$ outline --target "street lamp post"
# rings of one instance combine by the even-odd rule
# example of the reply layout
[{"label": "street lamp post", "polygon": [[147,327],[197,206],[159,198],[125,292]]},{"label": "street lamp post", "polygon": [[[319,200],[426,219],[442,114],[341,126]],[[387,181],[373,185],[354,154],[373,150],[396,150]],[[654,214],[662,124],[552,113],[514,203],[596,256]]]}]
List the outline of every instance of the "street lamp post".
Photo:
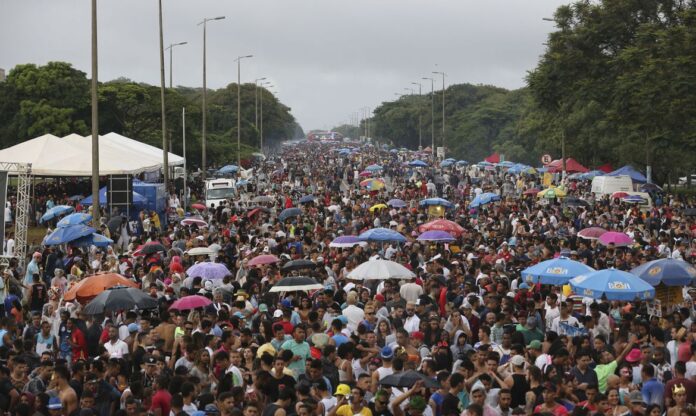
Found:
[{"label": "street lamp post", "polygon": [[430,77],[424,77],[421,79],[426,80],[430,80],[431,82],[431,138],[432,142],[431,146],[432,150],[432,154],[434,157],[435,150],[434,121],[434,78]]},{"label": "street lamp post", "polygon": [[[565,146],[565,127],[561,125],[561,150],[562,172],[562,182],[564,182],[566,177],[566,169]],[[555,19],[546,17],[543,17],[542,20],[549,22],[555,22]],[[559,117],[560,115],[560,109],[559,111]]]},{"label": "street lamp post", "polygon": [[220,16],[213,18],[206,18],[197,25],[203,25],[203,84],[202,107],[202,136],[201,140],[202,160],[202,173],[204,179],[206,176],[206,136],[207,124],[206,120],[207,116],[207,97],[206,74],[206,34],[207,22],[212,21],[225,19],[225,16]]},{"label": "street lamp post", "polygon": [[445,77],[447,75],[443,72],[433,71],[433,74],[438,74],[442,75],[442,141],[443,153],[443,157],[444,159],[445,139]]},{"label": "street lamp post", "polygon": [[237,62],[238,66],[238,77],[237,100],[237,148],[238,154],[237,160],[238,164],[237,166],[241,168],[241,117],[241,60],[244,59],[253,57],[253,55],[247,55],[243,56],[238,56],[235,61]]},{"label": "street lamp post", "polygon": [[160,57],[160,68],[161,90],[161,113],[162,139],[163,161],[163,181],[166,192],[168,190],[169,183],[168,148],[168,144],[166,130],[166,119],[165,96],[166,81],[165,80],[164,53],[163,31],[162,0],[159,0],[159,35]]},{"label": "street lamp post", "polygon": [[[254,125],[258,133],[259,126],[258,125],[259,118],[258,97],[258,91],[259,81],[262,81],[266,79],[266,77],[261,77],[263,78],[259,78],[255,79],[255,123]],[[256,134],[259,134],[259,141],[260,151],[263,155],[263,143],[259,133]]]},{"label": "street lamp post", "polygon": [[422,94],[422,84],[417,82],[412,82],[412,85],[416,85],[418,86],[419,96],[418,117],[419,133],[419,150],[422,150],[422,115],[421,111],[420,102]]},{"label": "street lamp post", "polygon": [[414,95],[414,89],[409,87],[404,87],[404,90],[409,91],[410,95]]},{"label": "street lamp post", "polygon": [[171,44],[164,50],[169,50],[170,66],[169,64],[170,74],[170,78],[169,76],[170,82],[170,89],[173,88],[173,48],[177,46],[185,45],[188,43],[186,42],[179,42],[181,43]]},{"label": "street lamp post", "polygon": [[[263,89],[268,88],[274,87],[275,86],[271,83],[266,83],[262,82],[261,84],[262,90],[260,94],[260,136],[261,148],[263,149],[263,137],[264,139],[263,130]],[[262,151],[263,154],[263,150]]]},{"label": "street lamp post", "polygon": [[[97,17],[97,0],[92,0],[91,5],[91,70],[92,74],[91,85],[91,104],[92,160],[92,201],[99,201],[99,151],[98,128],[98,97],[97,93],[98,81]],[[93,223],[95,226],[99,224],[100,216],[100,203],[93,203],[93,211],[92,209]]]}]

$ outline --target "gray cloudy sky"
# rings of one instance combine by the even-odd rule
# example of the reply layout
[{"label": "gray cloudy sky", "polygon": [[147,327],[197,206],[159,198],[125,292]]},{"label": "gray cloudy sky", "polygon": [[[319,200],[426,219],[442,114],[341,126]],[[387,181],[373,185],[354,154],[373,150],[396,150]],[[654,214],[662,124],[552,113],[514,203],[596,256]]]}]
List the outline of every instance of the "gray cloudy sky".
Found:
[{"label": "gray cloudy sky", "polygon": [[[202,85],[202,28],[195,25],[205,17],[226,16],[226,20],[208,23],[208,87],[218,88],[236,80],[237,74],[234,57],[254,53],[254,58],[242,62],[242,82],[265,76],[272,81],[281,101],[287,104],[304,129],[329,128],[346,121],[362,107],[375,107],[382,102],[396,99],[394,92],[405,93],[404,88],[435,70],[443,70],[448,74],[447,83],[480,83],[512,88],[523,87],[526,71],[534,68],[553,23],[541,21],[567,0],[257,0],[251,1],[213,0],[164,0],[164,44],[187,41],[188,45],[174,48],[174,84],[198,87]],[[42,64],[52,60],[67,61],[89,74],[90,62],[90,0],[0,0],[0,68],[9,69],[17,64],[31,62]],[[108,80],[121,76],[153,84],[159,84],[157,0],[99,0],[99,79]]]}]

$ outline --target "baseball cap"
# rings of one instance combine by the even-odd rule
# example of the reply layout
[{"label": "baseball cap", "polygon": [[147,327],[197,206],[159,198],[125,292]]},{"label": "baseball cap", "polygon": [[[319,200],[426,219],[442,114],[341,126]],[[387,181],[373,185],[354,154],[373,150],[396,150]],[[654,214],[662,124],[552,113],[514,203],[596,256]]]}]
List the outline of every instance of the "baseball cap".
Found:
[{"label": "baseball cap", "polygon": [[522,282],[524,283],[520,284],[519,289],[528,289],[530,288],[528,284],[526,282]]},{"label": "baseball cap", "polygon": [[528,346],[527,345],[527,349],[541,350],[542,349],[542,345],[541,341],[537,340],[532,340]]},{"label": "baseball cap", "polygon": [[375,295],[375,300],[382,302],[386,301],[385,300],[385,298],[381,293],[380,295],[379,293]]},{"label": "baseball cap", "polygon": [[640,361],[641,357],[641,353],[640,349],[636,348],[634,348],[626,355],[625,360],[630,363],[632,363]]},{"label": "baseball cap", "polygon": [[380,354],[381,358],[385,359],[389,359],[393,357],[393,353],[394,353],[392,348],[388,346],[386,346],[381,349]]},{"label": "baseball cap", "polygon": [[510,361],[513,366],[519,367],[523,366],[525,362],[524,358],[520,355],[516,355],[512,357],[511,357]]},{"label": "baseball cap", "polygon": [[339,384],[334,395],[342,395],[347,396],[351,394],[351,390],[349,386],[345,384]]},{"label": "baseball cap", "polygon": [[157,361],[157,360],[155,357],[151,356],[147,356],[144,361],[146,365],[156,365]]},{"label": "baseball cap", "polygon": [[129,332],[131,333],[134,332],[138,332],[139,329],[137,324],[133,323],[129,323],[127,327]]},{"label": "baseball cap", "polygon": [[59,397],[50,397],[48,405],[48,409],[53,410],[58,410],[63,408],[62,403]]},{"label": "baseball cap", "polygon": [[424,340],[424,335],[423,333],[419,331],[416,331],[412,333],[411,336],[413,339]]},{"label": "baseball cap", "polygon": [[278,309],[276,309],[273,314],[274,319],[275,318],[279,318],[283,316],[283,314],[282,310]]},{"label": "baseball cap", "polygon": [[259,304],[258,309],[260,312],[264,313],[268,312],[268,307],[267,305],[262,303],[263,304]]}]

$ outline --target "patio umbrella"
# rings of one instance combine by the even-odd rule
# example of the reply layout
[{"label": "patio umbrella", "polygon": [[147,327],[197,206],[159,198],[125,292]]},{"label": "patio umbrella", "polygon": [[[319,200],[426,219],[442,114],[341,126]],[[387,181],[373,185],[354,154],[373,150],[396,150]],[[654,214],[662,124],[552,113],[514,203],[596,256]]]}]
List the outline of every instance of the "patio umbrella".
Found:
[{"label": "patio umbrella", "polygon": [[208,247],[196,247],[186,251],[185,253],[191,256],[206,255],[216,254],[214,253],[216,252]]},{"label": "patio umbrella", "polygon": [[439,384],[435,379],[428,377],[422,373],[411,370],[409,371],[401,372],[389,375],[380,380],[379,384],[387,386],[410,388],[418,381],[422,381],[425,388],[440,388]]},{"label": "patio umbrella", "polygon": [[590,207],[590,203],[588,201],[575,197],[568,197],[563,200],[563,204],[564,206],[585,207]]},{"label": "patio umbrella", "polygon": [[107,247],[115,242],[114,241],[101,234],[96,233],[92,233],[92,234],[79,238],[70,242],[70,246],[81,247],[87,247],[91,246],[102,247]]},{"label": "patio umbrella", "polygon": [[373,211],[378,210],[384,209],[389,207],[385,204],[381,203],[378,204],[376,204],[369,208],[370,213],[371,212],[375,212]]},{"label": "patio umbrella", "polygon": [[116,273],[107,273],[89,276],[80,281],[69,289],[64,296],[64,301],[72,301],[76,299],[81,302],[89,300],[93,298],[107,289],[116,286],[126,286],[136,288],[139,286],[134,282]]},{"label": "patio umbrella", "polygon": [[73,213],[62,218],[57,224],[57,227],[63,227],[75,225],[79,225],[86,224],[92,220],[92,216],[88,214],[82,213]]},{"label": "patio umbrella", "polygon": [[418,236],[417,240],[422,241],[447,242],[451,242],[457,240],[453,236],[445,231],[435,230],[427,231]]},{"label": "patio umbrella", "polygon": [[200,262],[190,267],[185,273],[190,277],[201,277],[202,279],[215,280],[220,280],[227,276],[231,274],[226,265],[222,263],[208,262]]},{"label": "patio umbrella", "polygon": [[632,301],[636,299],[645,300],[653,299],[655,296],[655,289],[649,284],[638,277],[630,273],[611,268],[581,275],[569,280],[571,288],[575,294],[596,299],[600,299],[604,297],[608,300],[628,301]]},{"label": "patio umbrella", "polygon": [[314,195],[305,195],[299,199],[299,203],[302,204],[308,203],[310,202],[314,202],[316,198]]},{"label": "patio umbrella", "polygon": [[70,213],[74,211],[74,207],[66,205],[58,205],[53,207],[46,211],[46,213],[42,215],[40,219],[40,223],[44,223],[62,215]]},{"label": "patio umbrella", "polygon": [[631,245],[634,243],[633,239],[626,234],[621,232],[608,231],[600,236],[598,239],[600,243],[606,246],[613,244],[618,247],[627,246]]},{"label": "patio umbrella", "polygon": [[329,247],[342,248],[350,248],[356,245],[366,246],[368,244],[364,241],[360,240],[358,236],[354,236],[350,235],[351,236],[342,236],[338,237],[332,241],[329,245]]},{"label": "patio umbrella", "polygon": [[281,260],[279,258],[273,255],[260,255],[251,259],[248,263],[249,266],[252,266],[265,265],[279,262]]},{"label": "patio umbrella", "polygon": [[193,217],[189,217],[182,220],[181,220],[180,224],[186,226],[190,226],[194,225],[200,227],[207,227],[208,223],[207,222],[200,218]]},{"label": "patio umbrella", "polygon": [[90,235],[96,231],[96,229],[83,224],[79,225],[75,225],[56,228],[51,234],[44,238],[42,244],[47,246],[54,245],[58,245],[70,242],[79,238]]},{"label": "patio umbrella", "polygon": [[578,231],[578,236],[582,238],[592,240],[597,239],[608,231],[602,228],[598,227],[590,227],[588,228],[582,229],[579,233]]},{"label": "patio umbrella", "polygon": [[166,252],[166,248],[160,243],[156,241],[152,241],[138,247],[133,254],[135,256],[149,255],[154,254],[160,252]]},{"label": "patio umbrella", "polygon": [[557,258],[541,262],[526,269],[521,272],[523,277],[530,277],[537,283],[555,285],[565,285],[570,279],[580,275],[590,273],[596,270],[580,262],[563,257]]},{"label": "patio umbrella", "polygon": [[201,211],[203,211],[207,210],[206,206],[203,204],[197,203],[195,203],[191,205],[191,208]]},{"label": "patio umbrella", "polygon": [[481,206],[486,205],[493,202],[500,201],[500,196],[494,193],[487,192],[489,193],[482,193],[478,195],[473,199],[469,205],[470,208],[477,208]]},{"label": "patio umbrella", "polygon": [[313,279],[309,277],[297,276],[299,277],[287,277],[282,279],[272,286],[269,292],[273,293],[278,292],[306,291],[323,289],[324,286]]},{"label": "patio umbrella", "polygon": [[300,208],[292,207],[294,208],[289,208],[285,209],[279,214],[278,218],[280,221],[284,221],[292,217],[294,217],[298,216],[302,214],[302,212]]},{"label": "patio umbrella", "polygon": [[375,242],[406,242],[406,238],[401,234],[396,231],[390,229],[379,227],[381,228],[375,228],[364,232],[358,236],[360,240],[364,241]]},{"label": "patio umbrella", "polygon": [[540,198],[552,199],[557,198],[562,198],[566,196],[568,194],[563,189],[555,187],[551,187],[541,191],[537,193],[537,197]]},{"label": "patio umbrella", "polygon": [[400,199],[392,199],[387,202],[387,205],[396,208],[403,208],[407,206],[407,203],[404,201]]},{"label": "patio umbrella", "polygon": [[158,307],[158,300],[147,295],[141,290],[136,288],[123,286],[117,286],[108,289],[99,294],[84,307],[83,311],[88,315],[102,314],[109,311],[128,310],[137,308],[141,310],[148,309],[154,309]]},{"label": "patio umbrella", "polygon": [[252,199],[252,202],[257,203],[267,203],[272,202],[275,200],[271,197],[266,195],[259,195],[261,196],[257,196]]},{"label": "patio umbrella", "polygon": [[379,190],[384,188],[385,184],[383,180],[378,178],[371,178],[360,182],[360,186],[365,188],[368,190]]},{"label": "patio umbrella", "polygon": [[426,206],[443,206],[447,208],[451,208],[454,207],[454,204],[447,200],[442,198],[429,198],[420,201],[419,204],[421,207]]},{"label": "patio umbrella", "polygon": [[376,259],[372,260],[369,260],[361,264],[350,272],[347,276],[348,279],[357,280],[376,280],[399,279],[410,279],[415,277],[414,273],[404,266],[398,263],[392,261],[381,259]]},{"label": "patio umbrella", "polygon": [[169,310],[190,310],[199,308],[203,308],[213,303],[211,300],[203,296],[197,295],[189,295],[177,300],[170,306]]},{"label": "patio umbrella", "polygon": [[289,261],[282,266],[281,269],[283,271],[289,271],[307,269],[313,269],[318,265],[310,260],[302,259],[295,260]]},{"label": "patio umbrella", "polygon": [[631,270],[631,274],[634,274],[652,286],[656,286],[661,283],[667,286],[690,286],[696,278],[696,268],[691,264],[685,261],[676,259],[667,258],[651,261],[643,264]]},{"label": "patio umbrella", "polygon": [[419,227],[419,232],[423,233],[427,231],[444,231],[450,234],[455,237],[461,236],[465,231],[463,227],[456,223],[452,221],[444,219],[438,219],[424,224]]}]

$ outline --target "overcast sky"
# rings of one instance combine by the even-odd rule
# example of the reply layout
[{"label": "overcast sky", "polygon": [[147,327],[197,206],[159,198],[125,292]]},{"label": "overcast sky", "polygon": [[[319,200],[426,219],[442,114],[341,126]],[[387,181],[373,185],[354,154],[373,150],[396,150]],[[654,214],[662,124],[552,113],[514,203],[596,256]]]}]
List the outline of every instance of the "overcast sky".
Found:
[{"label": "overcast sky", "polygon": [[[208,26],[208,88],[219,88],[237,79],[235,56],[253,54],[254,58],[242,61],[242,82],[253,82],[255,78],[266,77],[272,82],[280,100],[289,106],[304,129],[329,128],[350,120],[351,114],[393,99],[413,82],[426,82],[422,90],[430,90],[430,82],[420,80],[435,70],[447,72],[447,84],[465,82],[515,88],[523,86],[526,72],[535,66],[552,25],[541,18],[551,16],[557,7],[568,2],[559,0],[256,0],[248,1],[216,0],[164,0],[164,30],[165,44],[187,41],[187,45],[174,48],[174,84],[202,87],[202,28],[196,25],[205,17],[226,16],[226,20],[210,22]],[[0,68],[10,69],[17,64],[32,62],[42,64],[54,60],[70,62],[79,69],[90,74],[90,0],[0,0]],[[100,0],[99,5],[99,78],[103,81],[123,76],[138,81],[159,85],[157,0]]]}]

